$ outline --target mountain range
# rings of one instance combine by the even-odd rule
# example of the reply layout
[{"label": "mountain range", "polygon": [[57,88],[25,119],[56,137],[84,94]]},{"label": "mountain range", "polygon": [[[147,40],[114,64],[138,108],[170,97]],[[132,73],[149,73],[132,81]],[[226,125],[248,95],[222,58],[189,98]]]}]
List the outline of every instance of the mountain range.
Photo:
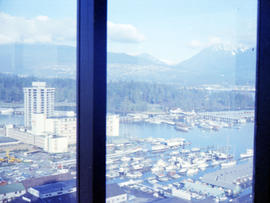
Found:
[{"label": "mountain range", "polygon": [[[256,53],[256,48],[244,49],[226,49],[222,46],[215,45],[204,49],[200,52],[187,60],[175,65],[169,65],[148,54],[142,54],[134,56],[123,53],[113,53],[109,52],[107,56],[108,66],[108,81],[142,81],[156,83],[176,84],[185,86],[194,85],[210,84],[229,85],[254,85],[255,81]],[[35,44],[7,44],[5,45],[0,45],[0,72],[16,74],[23,76],[33,75],[39,77],[48,77],[75,78],[76,72],[76,48],[70,46]]]}]

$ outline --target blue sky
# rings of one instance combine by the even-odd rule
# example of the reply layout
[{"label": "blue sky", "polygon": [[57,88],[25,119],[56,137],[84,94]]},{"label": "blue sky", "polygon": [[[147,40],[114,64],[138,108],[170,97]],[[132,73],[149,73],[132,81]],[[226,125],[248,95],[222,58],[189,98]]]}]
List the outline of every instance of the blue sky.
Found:
[{"label": "blue sky", "polygon": [[[109,0],[108,9],[108,51],[121,52],[132,54],[148,53],[167,62],[174,63],[184,60],[197,53],[205,47],[217,44],[224,44],[228,47],[250,47],[255,45],[256,37],[256,29],[257,1],[253,0],[166,0]],[[75,45],[76,23],[76,1],[72,0],[4,0],[0,0],[0,26],[7,28],[0,31],[0,43],[16,41],[22,41],[28,43],[55,43],[60,44]]]},{"label": "blue sky", "polygon": [[145,39],[143,41],[135,43],[117,43],[111,40],[108,49],[120,52],[136,53],[147,52],[161,59],[176,62],[188,58],[202,49],[212,44],[219,43],[232,44],[232,46],[255,46],[256,28],[257,4],[255,0],[170,0],[166,1],[162,0],[138,0],[134,1],[124,0],[111,0],[109,3],[109,21],[116,23],[129,24],[135,26],[139,33],[143,35]]}]

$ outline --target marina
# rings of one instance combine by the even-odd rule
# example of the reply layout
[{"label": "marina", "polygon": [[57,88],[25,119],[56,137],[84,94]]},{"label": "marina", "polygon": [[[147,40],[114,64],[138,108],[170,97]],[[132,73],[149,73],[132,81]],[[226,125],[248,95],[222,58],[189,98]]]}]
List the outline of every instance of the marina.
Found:
[{"label": "marina", "polygon": [[[189,201],[197,201],[209,199],[214,202],[225,202],[239,197],[250,189],[252,180],[250,173],[253,155],[253,122],[247,122],[234,126],[221,127],[217,130],[203,128],[198,125],[189,126],[188,131],[176,129],[170,122],[153,123],[149,122],[123,122],[123,119],[120,123],[119,136],[107,138],[107,147],[106,172],[107,184],[112,184],[116,183],[127,192],[129,198],[136,198],[131,201],[152,202],[158,200],[173,198],[178,198]],[[0,174],[4,183],[20,182],[32,178],[37,178],[50,175],[69,173],[76,175],[75,147],[69,153],[51,154],[46,153],[41,150],[30,147],[17,152],[11,149],[9,156],[21,161],[19,162],[9,163],[4,161],[1,163]],[[10,119],[14,116],[17,120],[17,125],[23,122],[21,115],[1,115],[2,117]],[[217,177],[223,177],[228,183],[225,184],[223,180],[212,182]],[[0,154],[1,158],[7,157],[7,153],[4,149]],[[234,178],[227,178],[226,174],[234,173]],[[230,192],[234,186],[234,193]],[[8,119],[3,122],[8,124]]]},{"label": "marina", "polygon": [[[134,188],[139,191],[145,194],[151,194],[153,198],[168,198],[177,197],[183,200],[194,202],[211,198],[210,202],[228,202],[241,197],[242,194],[250,190],[252,181],[253,135],[253,122],[247,122],[243,123],[237,127],[225,127],[218,130],[205,131],[205,129],[198,126],[197,127],[189,128],[188,132],[176,129],[173,125],[167,124],[158,124],[146,122],[122,122],[120,125],[120,136],[112,139],[108,138],[109,146],[107,153],[107,171],[107,184],[116,183],[125,188],[126,191],[130,191],[130,195],[134,194]],[[224,182],[221,178],[215,185],[208,176],[213,178],[223,176]],[[125,151],[129,151],[137,148],[141,148],[135,153],[130,153],[126,154]],[[115,155],[125,154],[125,159]],[[227,178],[226,174],[234,174]],[[121,166],[113,168],[112,165]],[[149,199],[146,202],[154,201]],[[110,176],[113,172],[114,176]]]}]

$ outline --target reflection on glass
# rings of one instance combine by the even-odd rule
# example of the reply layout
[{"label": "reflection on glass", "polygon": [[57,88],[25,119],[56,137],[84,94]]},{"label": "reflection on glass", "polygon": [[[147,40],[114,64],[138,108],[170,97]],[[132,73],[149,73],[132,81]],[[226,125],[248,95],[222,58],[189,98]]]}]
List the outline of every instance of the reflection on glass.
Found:
[{"label": "reflection on glass", "polygon": [[196,202],[252,202],[252,184],[253,150],[256,38],[256,1],[188,1],[180,0],[167,2],[158,0],[134,1],[115,0],[108,3],[108,66],[107,136],[106,181],[107,189],[106,202]]},{"label": "reflection on glass", "polygon": [[76,58],[76,1],[59,1],[51,3],[38,0],[18,1],[13,0],[0,3],[0,127],[0,202],[76,202],[76,95],[76,68],[75,64]]}]

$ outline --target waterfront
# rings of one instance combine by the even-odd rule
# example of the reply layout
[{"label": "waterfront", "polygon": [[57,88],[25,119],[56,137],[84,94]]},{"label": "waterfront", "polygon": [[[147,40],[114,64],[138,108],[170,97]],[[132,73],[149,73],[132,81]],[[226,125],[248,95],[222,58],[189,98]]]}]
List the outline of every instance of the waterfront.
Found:
[{"label": "waterfront", "polygon": [[200,128],[196,128],[192,129],[188,132],[183,132],[175,130],[173,126],[162,124],[136,123],[120,123],[120,137],[126,137],[147,138],[151,137],[156,138],[164,138],[168,139],[175,138],[184,138],[188,141],[191,142],[193,147],[197,147],[204,148],[208,146],[214,146],[218,148],[221,148],[229,146],[231,148],[231,152],[237,160],[242,152],[243,153],[248,149],[253,149],[254,133],[254,123],[247,123],[243,124],[237,128],[223,128],[218,131],[207,131]]},{"label": "waterfront", "polygon": [[[212,177],[215,176],[214,172],[221,173],[225,164],[231,164],[237,171],[239,166],[248,162],[248,167],[252,167],[252,163],[246,160],[240,160],[240,154],[245,153],[247,149],[253,149],[253,123],[244,123],[228,127],[221,128],[217,131],[200,128],[196,126],[188,130],[188,132],[177,131],[174,126],[162,123],[158,124],[153,124],[145,122],[120,122],[119,136],[107,138],[113,143],[107,145],[107,184],[113,183],[117,183],[128,192],[130,198],[134,197],[139,191],[143,202],[149,202],[177,195],[179,192],[189,199],[196,200],[202,200],[208,198],[212,198],[219,201],[226,198],[229,200],[234,196],[227,195],[229,190],[224,189],[220,190],[216,187],[210,186],[199,180],[207,174],[213,173]],[[2,170],[2,175],[7,181],[11,182],[29,177],[38,177],[47,175],[46,171],[52,174],[56,174],[69,171],[76,172],[69,165],[62,168],[63,164],[61,161],[66,154],[59,155],[60,159],[50,162],[50,170],[36,160],[32,160],[33,170],[23,169],[24,176],[19,174],[11,178],[8,173]],[[9,124],[15,120],[17,125],[23,125],[23,116],[19,115],[1,115],[2,123]],[[250,172],[243,177],[238,178],[238,173],[236,173],[236,178],[243,187],[245,193],[246,184],[250,190]],[[18,170],[17,167],[25,167],[28,163],[18,163],[16,167],[7,165],[5,169]],[[18,152],[16,157],[22,160],[27,159]],[[36,157],[41,157],[46,154],[42,152],[35,154]],[[47,155],[49,160],[55,157]],[[71,165],[75,168],[74,160]],[[42,168],[33,168],[37,165]],[[237,198],[239,197],[239,193],[237,193]],[[70,160],[71,156],[66,159]],[[53,164],[56,162],[61,164]]]},{"label": "waterfront", "polygon": [[[254,123],[245,123],[235,127],[218,129],[220,131],[206,130],[199,128],[195,127],[187,132],[177,131],[173,126],[165,124],[153,124],[144,122],[134,123],[122,123],[121,121],[119,132],[121,138],[147,138],[151,137],[156,138],[163,138],[167,139],[176,138],[183,138],[192,143],[193,146],[202,148],[212,146],[219,148],[225,147],[229,146],[233,155],[234,155],[237,160],[242,152],[243,153],[248,149],[253,149],[254,131]],[[23,126],[24,119],[23,115],[0,115],[0,125],[9,124],[13,124]]]},{"label": "waterfront", "polygon": [[[107,184],[117,183],[127,191],[130,196],[136,196],[138,190],[145,194],[143,202],[152,202],[159,198],[169,198],[173,196],[192,201],[205,200],[210,197],[211,201],[220,202],[235,201],[250,190],[252,183],[252,170],[253,164],[252,160],[253,154],[254,124],[250,122],[219,129],[218,131],[214,130],[208,130],[194,126],[186,132],[177,131],[174,126],[162,123],[157,124],[153,124],[145,122],[121,122],[120,125],[119,137],[112,137],[108,138],[107,153]],[[224,177],[227,173],[236,175],[224,179],[221,183],[214,183],[219,177]]]},{"label": "waterfront", "polygon": [[16,125],[23,126],[24,118],[24,116],[22,115],[12,115],[14,114],[6,115],[2,115],[1,113],[0,118],[0,125],[6,125],[11,124]]}]

